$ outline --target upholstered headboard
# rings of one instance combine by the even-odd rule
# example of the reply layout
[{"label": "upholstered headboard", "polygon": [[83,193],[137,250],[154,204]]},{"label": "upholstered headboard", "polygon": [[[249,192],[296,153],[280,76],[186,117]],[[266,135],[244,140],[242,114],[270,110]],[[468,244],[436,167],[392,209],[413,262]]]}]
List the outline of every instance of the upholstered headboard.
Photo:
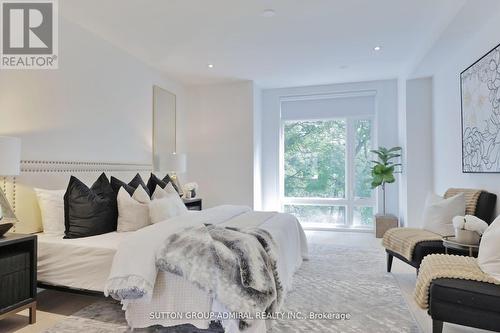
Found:
[{"label": "upholstered headboard", "polygon": [[19,221],[15,226],[14,232],[23,233],[33,233],[42,231],[41,217],[40,211],[34,190],[34,188],[40,188],[56,190],[59,189],[66,189],[70,176],[74,175],[90,186],[103,171],[108,177],[114,176],[127,182],[131,180],[136,173],[140,173],[146,183],[152,168],[151,164],[106,163],[100,162],[49,161],[21,161],[21,174],[16,177],[4,177],[0,183]]}]

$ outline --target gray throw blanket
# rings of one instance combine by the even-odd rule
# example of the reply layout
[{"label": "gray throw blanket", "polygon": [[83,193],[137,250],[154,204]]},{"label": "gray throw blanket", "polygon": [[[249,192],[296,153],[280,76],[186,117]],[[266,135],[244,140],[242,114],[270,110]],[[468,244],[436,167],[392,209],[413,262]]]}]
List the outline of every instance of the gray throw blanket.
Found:
[{"label": "gray throw blanket", "polygon": [[[283,289],[278,276],[276,263],[277,257],[276,245],[268,232],[258,228],[240,229],[210,225],[206,226],[201,225],[183,230],[168,237],[158,254],[156,263],[159,270],[170,272],[181,276],[197,285],[205,291],[212,293],[214,297],[230,311],[253,315],[257,312],[273,312],[278,311],[282,304]],[[241,330],[249,327],[250,323],[240,319],[239,324]]]}]

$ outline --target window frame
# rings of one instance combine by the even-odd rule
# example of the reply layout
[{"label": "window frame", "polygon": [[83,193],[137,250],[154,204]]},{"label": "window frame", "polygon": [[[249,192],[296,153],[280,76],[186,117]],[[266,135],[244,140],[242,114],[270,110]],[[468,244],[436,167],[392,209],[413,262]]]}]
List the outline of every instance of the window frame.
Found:
[{"label": "window frame", "polygon": [[[320,229],[327,228],[325,229],[373,230],[374,226],[370,227],[365,227],[361,225],[354,225],[354,207],[372,207],[374,212],[377,213],[377,206],[376,191],[372,190],[370,198],[356,198],[354,193],[355,179],[355,170],[354,166],[355,160],[354,150],[356,137],[355,134],[355,122],[358,120],[370,120],[371,124],[370,132],[371,138],[371,145],[370,149],[375,149],[376,145],[375,124],[375,115],[348,115],[350,116],[328,117],[317,119],[286,120],[280,119],[280,136],[279,140],[280,144],[279,151],[279,190],[280,208],[283,212],[285,205],[337,206],[345,206],[346,216],[346,220],[344,225],[336,224],[329,225],[325,223],[318,228]],[[345,183],[345,187],[346,198],[340,198],[302,197],[285,197],[284,193],[285,177],[285,139],[285,125],[289,123],[302,122],[329,121],[333,120],[345,120],[346,124]],[[319,229],[315,226],[310,229]]]}]

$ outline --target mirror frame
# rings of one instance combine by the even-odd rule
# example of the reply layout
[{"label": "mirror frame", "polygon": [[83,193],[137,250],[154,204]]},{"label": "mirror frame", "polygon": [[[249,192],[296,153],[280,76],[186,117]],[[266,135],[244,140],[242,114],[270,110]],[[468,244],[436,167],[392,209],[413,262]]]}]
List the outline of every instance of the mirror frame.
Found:
[{"label": "mirror frame", "polygon": [[158,130],[158,119],[159,108],[158,103],[159,93],[166,93],[172,95],[174,103],[173,108],[174,108],[173,113],[173,135],[172,139],[173,143],[173,149],[172,153],[177,151],[177,96],[173,93],[157,85],[153,85],[153,117],[152,125],[153,129],[152,134],[152,147],[153,145],[152,154],[152,164],[155,171],[159,171],[158,148],[157,136],[159,135]]}]

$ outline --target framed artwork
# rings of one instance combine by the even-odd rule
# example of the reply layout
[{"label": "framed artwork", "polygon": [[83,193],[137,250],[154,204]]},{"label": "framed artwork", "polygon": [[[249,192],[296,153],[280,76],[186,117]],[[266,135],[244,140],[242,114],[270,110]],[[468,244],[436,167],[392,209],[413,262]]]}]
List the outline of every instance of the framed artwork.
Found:
[{"label": "framed artwork", "polygon": [[500,173],[500,45],[498,45],[466,69],[460,74],[461,96],[462,140],[462,173]]},{"label": "framed artwork", "polygon": [[153,161],[154,169],[158,171],[163,170],[167,160],[172,153],[176,151],[176,95],[158,86],[153,86]]}]

